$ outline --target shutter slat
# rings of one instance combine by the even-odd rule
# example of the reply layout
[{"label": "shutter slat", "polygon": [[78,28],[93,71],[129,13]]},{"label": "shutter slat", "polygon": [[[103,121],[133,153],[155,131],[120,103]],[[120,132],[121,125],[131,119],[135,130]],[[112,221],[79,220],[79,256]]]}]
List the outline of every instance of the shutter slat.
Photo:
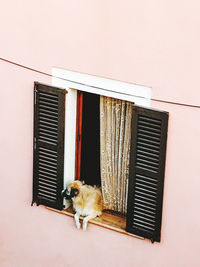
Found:
[{"label": "shutter slat", "polygon": [[56,177],[52,177],[50,176],[44,172],[45,173],[39,172],[39,175],[38,176],[41,181],[44,180],[50,183],[55,183],[56,185]]},{"label": "shutter slat", "polygon": [[52,181],[50,178],[49,180],[47,176],[47,178],[41,175],[39,175],[39,180],[41,184],[49,184],[49,186],[55,186],[56,188],[56,180]]},{"label": "shutter slat", "polygon": [[63,208],[63,200],[60,193],[63,188],[64,157],[64,145],[65,101],[65,95],[66,91],[61,89],[37,83],[35,83],[34,92],[35,96],[34,111],[34,162],[33,189],[33,203],[46,205],[60,210]]},{"label": "shutter slat", "polygon": [[41,96],[39,101],[40,105],[44,105],[48,107],[51,107],[57,109],[58,103],[58,101],[54,100],[53,101],[49,99],[45,98],[41,98]]},{"label": "shutter slat", "polygon": [[154,194],[154,196],[150,194],[143,192],[139,191],[139,190],[136,186],[136,190],[135,195],[136,201],[142,201],[147,203],[148,204],[149,202],[149,205],[154,206],[155,206],[156,202],[156,198]]},{"label": "shutter slat", "polygon": [[163,191],[164,181],[165,151],[166,152],[167,127],[168,121],[168,113],[133,106],[132,126],[131,149],[130,159],[129,180],[128,197],[127,220],[127,231],[134,234],[144,237],[149,238],[152,242],[156,241],[160,242],[160,236],[162,212]]},{"label": "shutter slat", "polygon": [[45,134],[51,136],[57,137],[57,133],[52,131],[48,129],[42,128],[40,128],[40,132]]},{"label": "shutter slat", "polygon": [[140,127],[138,130],[138,133],[150,136],[151,137],[154,139],[155,139],[159,140],[160,138],[160,137],[159,133],[152,132],[147,129],[149,128],[145,129],[144,127]]},{"label": "shutter slat", "polygon": [[[46,98],[53,99],[54,100],[58,100],[58,95],[53,93],[52,95],[52,93],[48,93],[46,89],[45,93],[44,91],[40,91],[39,94],[41,97]],[[50,89],[51,87],[54,91],[54,89],[58,89],[59,88],[52,87],[50,86],[46,86],[38,83],[37,85],[36,83],[36,86],[40,87],[38,86],[43,86],[43,88],[46,87],[47,88],[48,87]]]},{"label": "shutter slat", "polygon": [[45,106],[41,107],[43,106],[40,106],[40,114],[43,113],[44,113],[50,116],[58,117],[58,113],[55,111],[50,110],[52,111],[50,111],[45,108]]},{"label": "shutter slat", "polygon": [[50,118],[49,116],[39,115],[39,117],[40,121],[44,120],[45,121],[51,123],[55,125],[57,125],[57,120],[58,122],[57,118]]},{"label": "shutter slat", "polygon": [[45,175],[48,177],[50,178],[48,179],[56,179],[57,175],[56,177],[56,174],[54,174],[50,173],[47,169],[47,171],[43,169],[39,168],[38,169],[39,176],[40,174]]}]

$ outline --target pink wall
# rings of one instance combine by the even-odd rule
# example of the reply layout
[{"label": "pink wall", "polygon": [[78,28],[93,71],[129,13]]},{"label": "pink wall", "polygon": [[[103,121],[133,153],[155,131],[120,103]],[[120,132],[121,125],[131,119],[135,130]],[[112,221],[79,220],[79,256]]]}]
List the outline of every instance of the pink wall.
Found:
[{"label": "pink wall", "polygon": [[[0,110],[1,131],[0,136],[0,198],[1,202],[0,209],[1,214],[0,225],[0,267],[19,266],[42,266],[125,266],[146,267],[191,266],[195,267],[200,265],[199,249],[200,243],[200,217],[198,213],[200,200],[199,188],[200,184],[199,177],[200,170],[198,150],[200,145],[199,109],[190,108],[167,104],[153,103],[154,108],[166,110],[170,112],[163,216],[162,239],[160,244],[154,244],[90,225],[86,233],[76,230],[72,219],[49,211],[39,207],[30,207],[32,180],[32,153],[33,81],[52,83],[48,77],[0,61],[0,97],[1,101]],[[14,1],[8,0],[1,5],[0,30],[1,37],[0,48],[2,57],[33,68],[50,73],[53,66],[140,84],[152,87],[153,97],[198,105],[200,96],[198,88],[200,82],[199,69],[200,55],[199,51],[200,39],[198,32],[200,26],[199,1],[130,1],[104,1],[84,0],[74,1],[58,0]]]}]

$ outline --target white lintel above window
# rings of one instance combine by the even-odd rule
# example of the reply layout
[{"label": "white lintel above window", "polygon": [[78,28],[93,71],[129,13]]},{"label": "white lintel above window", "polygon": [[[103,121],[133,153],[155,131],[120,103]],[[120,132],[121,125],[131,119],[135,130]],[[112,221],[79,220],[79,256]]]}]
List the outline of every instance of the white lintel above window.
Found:
[{"label": "white lintel above window", "polygon": [[71,71],[58,68],[53,68],[52,71],[53,78],[52,81],[52,85],[67,88],[73,88],[78,90],[85,91],[91,93],[97,94],[133,102],[137,105],[147,107],[151,107],[151,93],[152,89],[148,87],[140,85],[113,80],[90,75]]}]

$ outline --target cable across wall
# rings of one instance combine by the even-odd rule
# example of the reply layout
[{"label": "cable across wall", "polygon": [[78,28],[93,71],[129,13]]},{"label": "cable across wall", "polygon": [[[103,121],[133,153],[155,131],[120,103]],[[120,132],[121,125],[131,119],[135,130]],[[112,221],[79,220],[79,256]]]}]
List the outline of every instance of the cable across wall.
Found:
[{"label": "cable across wall", "polygon": [[[71,80],[62,78],[61,77],[57,77],[48,73],[37,70],[23,65],[17,63],[6,59],[4,58],[0,58],[0,60],[8,63],[34,72],[54,78],[55,78],[69,82],[72,82],[80,85],[85,86],[96,89],[100,89],[108,92],[112,92],[114,93],[116,92],[108,89],[107,89],[90,85],[84,84],[86,83],[82,83],[75,81]],[[118,92],[118,94],[121,94],[138,98],[149,100],[156,102],[157,102],[174,105],[182,106],[191,108],[195,108],[200,109],[200,105],[187,104],[187,103],[176,102],[165,100],[153,98],[149,98],[141,96],[126,93],[122,93]]]}]

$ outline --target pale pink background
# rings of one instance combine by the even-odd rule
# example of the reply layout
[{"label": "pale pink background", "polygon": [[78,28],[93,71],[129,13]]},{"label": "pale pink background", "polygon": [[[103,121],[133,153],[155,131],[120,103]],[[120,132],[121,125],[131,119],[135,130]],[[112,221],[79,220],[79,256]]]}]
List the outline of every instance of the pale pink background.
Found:
[{"label": "pale pink background", "polygon": [[[162,237],[161,243],[154,244],[91,225],[86,232],[76,230],[73,220],[69,217],[54,213],[40,207],[30,207],[32,192],[33,82],[34,80],[51,84],[51,78],[0,61],[0,172],[0,267],[34,267],[94,266],[175,267],[200,266],[200,222],[199,207],[200,169],[199,158],[200,138],[199,109],[178,106],[153,102],[153,107],[170,112],[168,140],[163,214]],[[199,73],[200,65],[200,30],[199,1],[173,0],[166,1],[102,0],[82,0],[72,1],[66,0],[20,1],[1,1],[0,32],[0,56],[38,70],[50,73],[53,66],[144,85],[151,87],[154,98],[199,105],[200,101],[200,77]]]}]

